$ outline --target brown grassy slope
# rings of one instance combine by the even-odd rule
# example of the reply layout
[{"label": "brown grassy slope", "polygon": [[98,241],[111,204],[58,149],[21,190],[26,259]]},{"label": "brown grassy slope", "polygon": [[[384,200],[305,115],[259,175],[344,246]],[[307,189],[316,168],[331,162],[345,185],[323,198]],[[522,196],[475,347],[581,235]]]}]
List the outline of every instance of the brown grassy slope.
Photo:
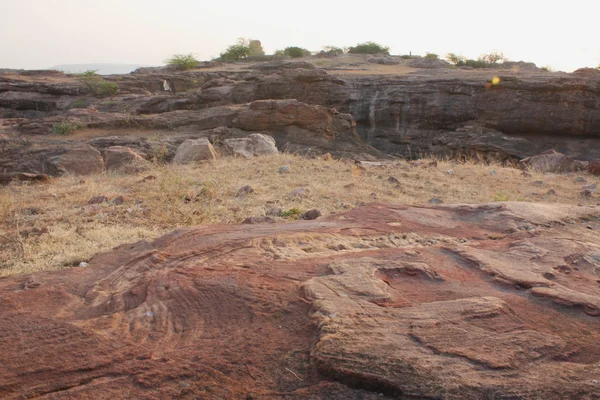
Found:
[{"label": "brown grassy slope", "polygon": [[[316,207],[326,214],[341,212],[372,201],[415,204],[425,204],[434,196],[447,203],[475,203],[497,201],[530,201],[571,204],[592,204],[599,200],[581,198],[580,193],[584,183],[575,181],[577,176],[583,176],[588,183],[598,182],[598,178],[587,175],[549,175],[535,174],[531,177],[523,177],[520,170],[498,166],[486,166],[469,163],[438,162],[438,167],[412,166],[404,161],[381,167],[368,167],[364,171],[355,167],[352,162],[312,160],[289,155],[278,155],[247,160],[230,158],[189,166],[157,166],[136,175],[114,174],[110,173],[85,177],[62,177],[40,185],[16,183],[0,188],[0,276],[10,275],[75,266],[99,252],[106,251],[118,245],[156,237],[177,227],[201,224],[235,224],[250,216],[262,216],[279,208],[284,211],[296,208],[305,211]],[[126,200],[123,205],[115,205],[111,202],[95,205],[86,205],[91,197],[100,195],[113,199],[122,194]],[[308,188],[310,192],[307,198],[289,198],[287,194],[299,187]],[[238,198],[238,190],[245,185],[250,185],[255,192]],[[286,165],[292,169],[289,174],[278,174],[278,167]],[[147,175],[156,176],[155,180],[141,181]],[[544,187],[536,186],[532,181],[545,181]],[[395,177],[400,183],[390,183],[389,177]],[[553,188],[557,195],[546,194]]]}]

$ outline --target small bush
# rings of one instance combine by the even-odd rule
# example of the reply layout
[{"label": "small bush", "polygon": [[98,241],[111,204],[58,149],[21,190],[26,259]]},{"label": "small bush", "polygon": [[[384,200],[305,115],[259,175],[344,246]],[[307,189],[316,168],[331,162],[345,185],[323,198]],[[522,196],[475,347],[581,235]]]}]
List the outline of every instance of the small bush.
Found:
[{"label": "small bush", "polygon": [[457,66],[468,66],[474,68],[489,68],[494,66],[500,62],[507,61],[502,52],[492,52],[481,55],[477,60],[471,59],[465,59],[463,56],[457,55],[454,53],[448,53],[445,57],[449,62]]},{"label": "small bush", "polygon": [[319,51],[319,55],[330,56],[335,56],[340,55],[345,53],[345,50],[339,47],[333,46],[324,46],[320,52]]},{"label": "small bush", "polygon": [[176,69],[181,70],[187,70],[192,69],[198,66],[199,62],[192,53],[188,54],[176,54],[165,60],[165,64]]},{"label": "small bush", "polygon": [[281,211],[279,215],[280,217],[287,218],[295,220],[299,219],[303,212],[303,211],[297,208],[292,208],[290,209],[285,211]]},{"label": "small bush", "polygon": [[88,70],[83,72],[75,74],[81,82],[85,84],[89,88],[91,92],[97,95],[113,95],[117,93],[120,87],[115,83],[106,81],[96,74],[96,70]]},{"label": "small bush", "polygon": [[285,55],[289,56],[293,58],[298,58],[310,55],[310,51],[307,50],[303,48],[295,46],[290,46],[292,47],[286,47],[283,51],[283,55]]},{"label": "small bush", "polygon": [[425,58],[430,59],[439,59],[439,58],[438,54],[427,52],[425,56]]},{"label": "small bush", "polygon": [[353,54],[385,54],[389,55],[389,47],[386,47],[374,42],[370,41],[368,42],[360,43],[355,46],[349,47],[348,53]]},{"label": "small bush", "polygon": [[119,86],[115,83],[106,81],[102,81],[98,83],[97,89],[97,93],[103,95],[113,95],[117,93],[119,89]]},{"label": "small bush", "polygon": [[62,135],[68,135],[75,131],[76,130],[82,127],[82,125],[78,123],[65,120],[58,122],[54,123],[51,127],[51,131],[53,134]]},{"label": "small bush", "polygon": [[490,64],[495,64],[497,63],[506,61],[506,58],[502,52],[492,51],[494,52],[487,53],[480,56],[479,59]]},{"label": "small bush", "polygon": [[454,53],[448,53],[445,57],[446,60],[448,61],[452,64],[459,66],[464,64],[465,60],[466,59],[462,56],[458,55]]},{"label": "small bush", "polygon": [[221,53],[219,58],[217,58],[217,61],[228,62],[232,62],[241,60],[246,58],[252,53],[251,42],[249,39],[243,38],[239,38],[236,44],[229,46],[226,50]]}]

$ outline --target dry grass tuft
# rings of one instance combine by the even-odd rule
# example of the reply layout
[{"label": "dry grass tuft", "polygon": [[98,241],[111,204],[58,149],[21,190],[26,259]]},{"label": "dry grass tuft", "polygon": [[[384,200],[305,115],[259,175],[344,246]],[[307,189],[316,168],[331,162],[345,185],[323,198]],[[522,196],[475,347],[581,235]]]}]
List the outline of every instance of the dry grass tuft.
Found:
[{"label": "dry grass tuft", "polygon": [[[535,174],[531,177],[523,177],[520,170],[506,167],[439,161],[436,167],[413,166],[404,161],[382,166],[355,167],[353,163],[302,158],[291,155],[280,155],[247,160],[228,158],[191,166],[157,166],[138,175],[103,174],[94,176],[57,178],[46,184],[13,183],[0,189],[0,275],[10,275],[75,266],[99,252],[106,251],[120,244],[151,239],[179,227],[201,224],[235,224],[250,216],[276,215],[280,212],[288,217],[277,217],[282,223],[297,216],[297,212],[317,208],[325,215],[345,211],[368,202],[427,204],[430,199],[439,198],[445,203],[476,203],[496,201],[522,201],[576,204],[594,204],[599,200],[582,198],[580,194],[583,183],[575,182],[576,175]],[[105,196],[111,201],[101,204],[87,205],[93,196]],[[307,188],[307,196],[289,196],[290,192],[299,187]],[[238,194],[239,188],[250,185],[255,192]],[[290,173],[278,174],[279,166],[290,166]],[[598,182],[598,178],[581,173],[589,183]],[[125,202],[119,205],[112,203],[119,196],[124,196]],[[544,181],[542,186],[533,185],[534,181]],[[553,188],[557,195],[546,194]],[[155,179],[142,179],[151,174]]]}]

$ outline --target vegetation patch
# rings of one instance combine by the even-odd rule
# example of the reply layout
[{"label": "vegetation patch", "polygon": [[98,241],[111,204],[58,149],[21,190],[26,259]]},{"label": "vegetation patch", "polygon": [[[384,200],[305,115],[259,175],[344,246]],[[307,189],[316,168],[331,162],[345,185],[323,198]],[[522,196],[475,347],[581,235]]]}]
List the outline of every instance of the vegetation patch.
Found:
[{"label": "vegetation patch", "polygon": [[381,45],[375,42],[370,41],[368,42],[360,43],[355,46],[349,47],[348,53],[353,54],[385,54],[389,55],[389,47]]},{"label": "vegetation patch", "polygon": [[83,72],[76,74],[78,80],[88,87],[93,94],[100,95],[108,96],[113,95],[118,93],[119,87],[116,83],[104,80],[101,76],[97,75],[95,70],[88,70]]},{"label": "vegetation patch", "polygon": [[82,128],[83,126],[81,123],[65,120],[52,124],[51,129],[51,134],[64,135],[68,135],[78,129]]},{"label": "vegetation patch", "polygon": [[506,57],[500,52],[493,51],[493,52],[488,53],[480,55],[477,59],[467,59],[463,56],[452,53],[448,53],[445,57],[447,61],[456,66],[466,66],[474,68],[490,68],[495,66],[503,62],[507,61]]},{"label": "vegetation patch", "polygon": [[166,65],[175,69],[180,70],[188,70],[196,68],[199,65],[200,61],[196,59],[193,53],[187,54],[176,54],[172,56],[164,61]]}]

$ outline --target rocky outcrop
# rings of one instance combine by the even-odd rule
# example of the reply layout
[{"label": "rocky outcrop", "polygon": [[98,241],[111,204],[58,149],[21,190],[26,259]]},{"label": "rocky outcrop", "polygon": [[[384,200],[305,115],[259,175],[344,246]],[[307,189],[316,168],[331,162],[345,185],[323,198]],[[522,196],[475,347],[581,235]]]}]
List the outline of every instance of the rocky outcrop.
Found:
[{"label": "rocky outcrop", "polygon": [[257,156],[277,154],[279,153],[273,138],[269,136],[261,134],[251,134],[247,137],[234,139],[228,139],[224,140],[223,147],[226,153],[233,156],[240,156],[246,158],[251,158]]},{"label": "rocky outcrop", "polygon": [[524,399],[590,399],[600,396],[600,292],[597,281],[600,268],[600,208],[523,203],[498,203],[477,205],[410,206],[370,204],[344,214],[286,224],[254,224],[184,228],[149,243],[143,241],[92,257],[86,267],[0,279],[0,355],[0,398],[51,396],[55,398],[90,397],[174,398],[199,395],[208,399],[276,397],[280,398],[353,399],[418,398],[459,400],[505,398]]},{"label": "rocky outcrop", "polygon": [[[11,119],[10,126],[17,134],[47,135],[54,124],[65,120],[95,129],[163,129],[189,134],[203,130],[232,127],[237,119],[241,131],[264,132],[265,120],[254,122],[251,117],[258,111],[262,117],[273,114],[277,120],[275,137],[280,148],[286,141],[299,151],[329,152],[332,145],[294,142],[307,137],[301,125],[304,111],[319,119],[312,127],[326,122],[321,112],[304,107],[296,124],[281,125],[287,117],[285,108],[295,108],[290,103],[277,105],[280,111],[263,109],[273,100],[305,103],[310,106],[336,110],[356,122],[355,132],[366,145],[390,154],[413,158],[423,154],[469,153],[486,160],[496,153],[500,159],[520,159],[553,149],[575,159],[591,161],[600,159],[600,112],[599,73],[582,71],[572,74],[543,72],[524,63],[505,63],[489,69],[467,71],[413,64],[417,72],[379,75],[344,73],[344,56],[334,58],[339,66],[328,70],[317,68],[311,62],[277,61],[233,69],[213,64],[210,68],[182,72],[160,69],[150,69],[133,74],[103,78],[119,86],[119,94],[112,96],[102,96],[90,92],[79,78],[53,72],[45,76],[41,73],[28,76],[18,72],[4,72],[0,77],[0,115]],[[410,63],[430,63],[440,60],[392,58],[399,63],[385,68],[406,68],[415,72]],[[247,109],[247,104],[263,100],[268,102],[256,104]],[[369,64],[366,57],[356,68]]]},{"label": "rocky outcrop", "polygon": [[563,154],[560,153],[553,150],[550,150],[538,155],[522,159],[519,164],[524,169],[533,170],[539,172],[553,172],[557,173],[566,172],[573,172],[586,170],[588,166],[588,163],[571,159]]},{"label": "rocky outcrop", "polygon": [[198,161],[212,160],[216,159],[216,153],[211,143],[205,137],[200,139],[187,139],[178,148],[173,161],[176,164],[186,164]]},{"label": "rocky outcrop", "polygon": [[76,175],[88,175],[100,173],[104,170],[104,161],[99,151],[90,145],[84,144],[80,145],[76,145],[67,149],[63,154],[48,157],[45,161],[45,166],[44,171],[51,175],[59,176],[67,174]]},{"label": "rocky outcrop", "polygon": [[115,171],[140,166],[146,163],[146,160],[140,155],[128,147],[122,146],[111,146],[102,151],[105,167],[107,171]]}]

